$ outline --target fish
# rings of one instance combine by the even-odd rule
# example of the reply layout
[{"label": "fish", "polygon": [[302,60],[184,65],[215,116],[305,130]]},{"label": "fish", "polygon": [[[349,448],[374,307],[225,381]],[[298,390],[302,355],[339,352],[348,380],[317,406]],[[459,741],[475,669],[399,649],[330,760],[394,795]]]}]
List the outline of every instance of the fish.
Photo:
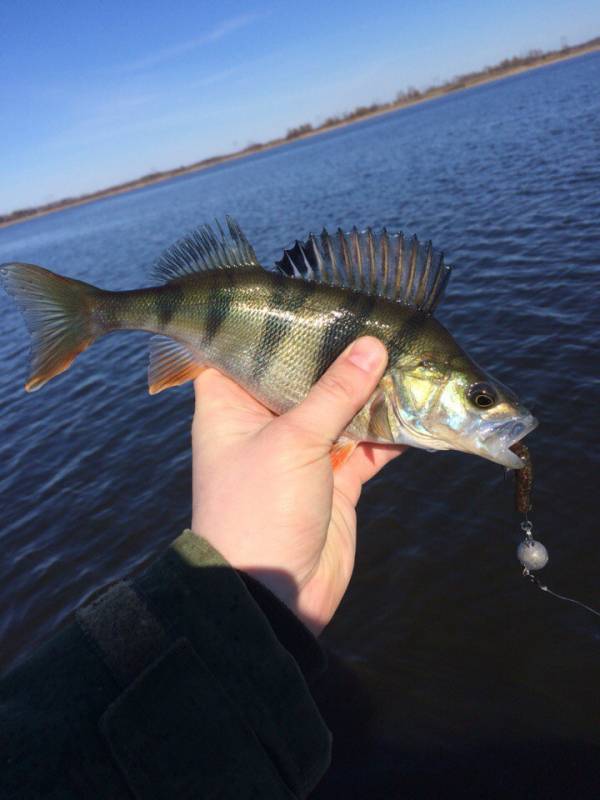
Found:
[{"label": "fish", "polygon": [[284,250],[282,258],[269,268],[263,267],[235,219],[227,217],[224,224],[203,225],[170,247],[156,262],[153,274],[157,285],[125,291],[110,291],[54,273],[37,265],[13,262],[0,265],[0,283],[19,306],[31,335],[31,370],[25,389],[32,393],[69,368],[75,358],[101,336],[115,331],[138,330],[151,332],[148,389],[153,394],[194,379],[206,367],[214,367],[232,379],[278,416],[302,401],[317,380],[354,339],[363,335],[375,336],[388,348],[388,367],[373,393],[334,445],[331,456],[335,469],[345,463],[359,442],[406,445],[431,451],[455,450],[473,454],[512,469],[521,469],[524,462],[509,448],[534,429],[538,423],[513,392],[478,366],[434,315],[452,271],[441,253],[414,237],[371,230],[314,234]]}]

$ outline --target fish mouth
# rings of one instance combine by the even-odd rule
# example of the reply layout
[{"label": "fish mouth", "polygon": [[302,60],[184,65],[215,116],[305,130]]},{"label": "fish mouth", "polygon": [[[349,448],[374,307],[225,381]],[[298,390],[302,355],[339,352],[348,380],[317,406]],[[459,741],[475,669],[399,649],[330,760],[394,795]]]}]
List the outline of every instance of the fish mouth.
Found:
[{"label": "fish mouth", "polygon": [[539,424],[537,419],[530,414],[524,417],[497,425],[483,440],[485,453],[485,457],[510,469],[521,469],[524,465],[523,460],[509,449],[534,430]]}]

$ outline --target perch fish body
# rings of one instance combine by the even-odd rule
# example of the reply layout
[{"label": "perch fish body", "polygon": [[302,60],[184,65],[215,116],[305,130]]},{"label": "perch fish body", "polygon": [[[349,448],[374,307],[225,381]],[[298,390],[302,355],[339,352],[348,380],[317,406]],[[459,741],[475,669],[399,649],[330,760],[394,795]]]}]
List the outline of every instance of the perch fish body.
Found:
[{"label": "perch fish body", "polygon": [[33,264],[11,263],[0,266],[0,281],[19,304],[32,335],[32,369],[26,388],[32,392],[69,367],[76,355],[105,333],[130,329],[154,332],[150,347],[149,386],[151,394],[192,379],[206,366],[214,366],[240,384],[266,406],[279,415],[300,402],[335,358],[359,335],[374,335],[388,348],[389,366],[374,393],[346,430],[337,448],[346,458],[359,441],[406,444],[431,450],[454,449],[473,453],[516,469],[523,464],[509,448],[537,424],[511,391],[486,375],[466,354],[433,315],[450,273],[440,254],[400,235],[372,232],[314,236],[286,251],[273,270],[264,269],[236,223],[228,218],[226,232],[205,226],[164,253],[154,269],[161,286],[115,293],[57,275]]}]

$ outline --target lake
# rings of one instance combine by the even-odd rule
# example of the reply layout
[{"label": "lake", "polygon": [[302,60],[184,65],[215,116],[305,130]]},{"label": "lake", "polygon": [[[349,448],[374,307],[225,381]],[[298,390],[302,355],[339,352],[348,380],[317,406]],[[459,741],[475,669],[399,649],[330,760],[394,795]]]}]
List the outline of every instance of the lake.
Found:
[{"label": "lake", "polygon": [[[438,316],[475,360],[520,394],[541,422],[528,440],[535,468],[532,521],[551,558],[540,578],[554,590],[600,608],[599,483],[600,131],[600,54],[596,53],[457,93],[197,173],[0,230],[0,261],[29,261],[109,289],[147,286],[150,266],[163,249],[198,224],[230,214],[237,218],[264,265],[272,264],[291,242],[325,226],[389,228],[431,240],[456,267]],[[596,797],[600,783],[600,620],[580,608],[544,594],[523,578],[515,555],[520,519],[513,509],[513,479],[498,466],[466,454],[411,451],[387,467],[366,489],[360,502],[357,566],[349,592],[322,638],[330,653],[330,669],[317,693],[335,738],[334,765],[314,797],[454,797]],[[140,333],[117,334],[99,341],[65,374],[34,395],[24,394],[29,336],[13,304],[0,292],[0,495],[2,508],[0,582],[1,666],[7,668],[48,637],[99,586],[138,571],[190,523],[190,429],[193,401],[190,385],[149,397],[146,390],[147,335]]]}]

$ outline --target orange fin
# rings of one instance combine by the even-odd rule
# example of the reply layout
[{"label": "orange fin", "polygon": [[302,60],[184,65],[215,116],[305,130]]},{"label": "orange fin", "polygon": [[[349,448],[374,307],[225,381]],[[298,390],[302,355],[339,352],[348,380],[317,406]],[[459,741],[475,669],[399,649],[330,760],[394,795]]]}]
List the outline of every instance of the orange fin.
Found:
[{"label": "orange fin", "polygon": [[341,467],[350,457],[354,451],[358,443],[358,442],[344,438],[340,438],[334,445],[330,454],[330,458],[333,470],[335,471]]},{"label": "orange fin", "polygon": [[150,394],[156,394],[168,388],[182,384],[196,378],[205,367],[191,351],[186,346],[179,342],[163,336],[154,336],[150,341],[150,360],[148,370],[148,385]]},{"label": "orange fin", "polygon": [[29,392],[39,389],[49,380],[67,369],[78,354],[84,351],[102,331],[92,324],[91,310],[99,293],[94,287],[83,282],[62,277],[35,265],[23,263],[9,263],[0,265],[0,284],[16,301],[25,319],[31,335],[31,370],[25,389]]}]

